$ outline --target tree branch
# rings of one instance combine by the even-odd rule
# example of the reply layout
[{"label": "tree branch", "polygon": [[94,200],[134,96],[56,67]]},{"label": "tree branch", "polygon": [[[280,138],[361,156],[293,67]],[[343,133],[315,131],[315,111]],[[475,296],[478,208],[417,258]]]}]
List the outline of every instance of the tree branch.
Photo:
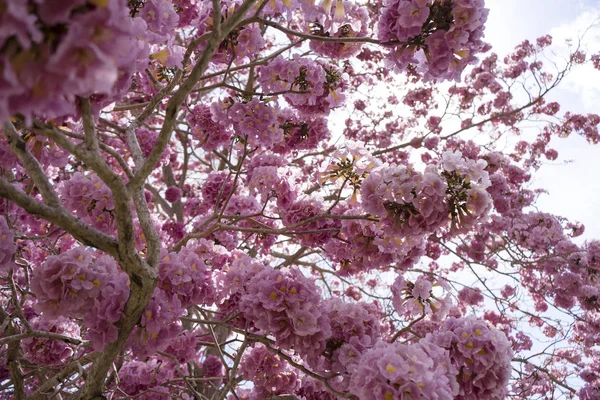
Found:
[{"label": "tree branch", "polygon": [[118,257],[118,242],[114,237],[107,235],[84,223],[75,217],[62,207],[54,208],[48,206],[34,199],[16,188],[4,179],[0,177],[0,196],[13,202],[31,214],[42,218],[66,231],[83,244],[97,248],[116,258]]},{"label": "tree branch", "polygon": [[202,76],[219,45],[226,36],[240,23],[247,12],[255,3],[258,0],[246,0],[221,26],[221,32],[213,32],[208,41],[205,49],[188,77],[181,85],[171,98],[167,104],[164,121],[158,138],[150,155],[136,172],[133,179],[129,182],[128,186],[133,187],[142,187],[147,178],[156,166],[170,139],[174,128],[177,115],[180,106]]},{"label": "tree branch", "polygon": [[20,136],[11,122],[5,122],[3,126],[3,132],[11,149],[19,159],[27,171],[30,177],[40,192],[46,204],[54,208],[60,207],[60,201],[41,166],[37,159],[30,152],[25,142]]}]

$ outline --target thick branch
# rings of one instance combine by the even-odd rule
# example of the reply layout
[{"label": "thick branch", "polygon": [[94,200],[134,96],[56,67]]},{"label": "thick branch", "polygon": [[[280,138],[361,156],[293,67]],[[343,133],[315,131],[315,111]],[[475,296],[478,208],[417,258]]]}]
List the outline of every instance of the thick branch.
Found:
[{"label": "thick branch", "polygon": [[[104,351],[98,354],[87,374],[85,385],[80,392],[74,395],[72,399],[82,400],[101,399],[105,381],[107,374],[115,359],[128,339],[131,332],[138,322],[142,314],[152,295],[156,281],[155,277],[146,275],[137,276],[131,286],[130,296],[126,305],[123,316],[116,324],[119,333],[116,341],[108,345]],[[140,257],[139,262],[144,262]]]},{"label": "thick branch", "polygon": [[221,26],[221,33],[214,32],[207,42],[206,47],[187,79],[181,85],[171,98],[167,104],[164,121],[158,138],[151,153],[145,162],[136,172],[134,177],[129,183],[129,187],[142,187],[147,178],[158,163],[171,137],[174,127],[179,108],[187,96],[193,89],[196,84],[201,78],[209,63],[222,40],[237,26],[244,16],[257,0],[246,0]]},{"label": "thick branch", "polygon": [[118,257],[118,242],[114,237],[107,235],[84,223],[80,220],[76,218],[62,207],[56,208],[52,208],[32,198],[23,192],[19,190],[2,178],[0,178],[0,196],[13,202],[31,214],[42,218],[66,231],[83,244],[97,248],[109,254],[114,257]]},{"label": "thick branch", "polygon": [[[45,126],[37,122],[36,127],[40,128],[42,134],[46,136],[90,167],[107,186],[112,191],[117,223],[119,251],[121,258],[128,254],[135,252],[135,241],[133,225],[133,219],[131,213],[131,197],[123,181],[119,175],[113,171],[100,154],[97,146],[95,152],[89,151],[76,144],[56,128]],[[84,119],[84,125],[86,141],[95,141],[91,138],[96,136],[94,123],[90,115]],[[82,114],[85,115],[86,111],[82,108]]]},{"label": "thick branch", "polygon": [[51,207],[55,208],[60,206],[60,201],[51,184],[37,159],[30,152],[25,142],[20,136],[11,122],[5,122],[3,131],[5,136],[11,149],[16,155],[24,166],[33,182],[37,187],[45,202]]},{"label": "thick branch", "polygon": [[85,98],[79,98],[80,107],[81,109],[82,119],[85,136],[85,140],[86,146],[90,152],[99,154],[99,143],[92,114],[91,107],[89,99]]},{"label": "thick branch", "polygon": [[0,339],[0,345],[13,342],[32,337],[41,338],[45,338],[59,340],[72,344],[78,345],[82,343],[82,340],[78,339],[52,332],[40,331],[31,331],[12,335]]},{"label": "thick branch", "polygon": [[[6,364],[10,373],[10,375],[14,390],[13,394],[15,400],[22,400],[26,399],[23,372],[20,365],[19,358],[20,342],[17,340],[9,343],[6,355]],[[9,322],[7,332],[10,336],[16,329],[13,322]]]},{"label": "thick branch", "polygon": [[[118,174],[114,172],[102,157],[99,151],[96,129],[88,99],[80,99],[83,124],[88,152],[78,147],[73,148],[73,143],[65,137],[62,144],[70,143],[72,149],[80,155],[85,155],[90,167],[96,172],[98,176],[108,187],[112,192],[115,208],[119,245],[120,260],[126,258],[133,254],[136,254],[135,245],[135,238],[132,214],[131,211],[131,197],[122,179]],[[126,271],[129,275],[135,271]],[[136,271],[140,273],[143,271]]]}]

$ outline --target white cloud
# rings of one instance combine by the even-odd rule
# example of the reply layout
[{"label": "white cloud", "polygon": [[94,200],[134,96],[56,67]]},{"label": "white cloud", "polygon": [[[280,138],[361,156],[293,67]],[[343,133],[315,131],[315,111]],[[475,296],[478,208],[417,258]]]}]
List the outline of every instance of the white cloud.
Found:
[{"label": "white cloud", "polygon": [[[576,46],[580,40],[582,50],[589,56],[600,51],[600,7],[586,11],[580,14],[576,19],[552,29],[549,33],[553,36],[558,54],[565,55]],[[560,87],[559,92],[567,93],[575,97],[573,106],[577,107],[582,112],[587,112],[600,113],[600,72],[596,70],[590,64],[577,67],[575,72],[568,75]],[[571,50],[566,44],[566,39],[571,39],[572,43]]]}]

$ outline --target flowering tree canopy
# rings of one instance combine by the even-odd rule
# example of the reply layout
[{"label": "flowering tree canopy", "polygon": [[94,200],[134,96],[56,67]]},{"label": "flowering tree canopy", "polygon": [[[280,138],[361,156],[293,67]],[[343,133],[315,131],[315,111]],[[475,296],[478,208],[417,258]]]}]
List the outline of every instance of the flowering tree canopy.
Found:
[{"label": "flowering tree canopy", "polygon": [[552,37],[523,42],[508,56],[494,54],[483,38],[488,11],[481,0],[59,0],[0,0],[0,399],[392,399],[473,400],[565,398],[600,399],[600,241],[578,241],[584,226],[535,208],[540,191],[529,188],[532,176],[544,161],[558,158],[550,139],[578,134],[594,144],[599,141],[599,115],[571,113],[545,97],[574,69],[587,62],[600,70],[600,55],[586,54],[575,43],[562,64],[545,62]]}]

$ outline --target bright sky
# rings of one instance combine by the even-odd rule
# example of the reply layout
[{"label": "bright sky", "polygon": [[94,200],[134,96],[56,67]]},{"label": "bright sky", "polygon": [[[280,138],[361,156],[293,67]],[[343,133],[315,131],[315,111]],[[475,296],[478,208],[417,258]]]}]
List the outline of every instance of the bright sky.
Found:
[{"label": "bright sky", "polygon": [[[540,210],[562,216],[585,224],[586,230],[581,239],[600,239],[600,145],[590,145],[580,136],[572,136],[566,139],[554,139],[551,144],[559,153],[559,159],[553,162],[548,162],[534,176],[533,187],[547,189],[550,193],[541,197],[537,203]],[[600,0],[486,0],[486,6],[491,10],[486,27],[486,41],[490,42],[499,55],[507,54],[517,44],[526,39],[532,41],[543,34],[550,34],[553,38],[553,48],[560,55],[568,54],[566,46],[561,45],[567,37],[576,40],[587,28],[600,18]],[[600,114],[600,72],[590,67],[578,69],[565,80],[549,98],[560,103],[563,111],[570,110],[574,112]],[[600,52],[600,25],[585,34],[583,41],[590,53]],[[545,346],[542,338],[535,339],[542,339],[542,344],[534,340],[533,352],[540,350]],[[582,383],[575,380],[571,384],[578,388]],[[536,334],[524,326],[526,332]]]},{"label": "bright sky", "polygon": [[[547,33],[553,36],[555,51],[564,56],[568,52],[563,44],[565,39],[570,37],[576,40],[595,20],[598,25],[600,14],[600,0],[486,0],[486,6],[491,10],[486,27],[486,41],[490,42],[499,55],[504,55],[524,39],[532,40]],[[586,225],[585,239],[600,238],[600,147],[591,145],[580,137],[574,136],[567,139],[557,139],[552,141],[552,145],[559,153],[559,160],[548,163],[536,174],[533,186],[549,190],[550,195],[542,196],[538,202],[540,210],[564,216],[570,219],[582,222]],[[579,69],[568,77],[549,98],[561,103],[563,111],[568,110],[575,112],[600,114],[600,72],[590,68]],[[600,51],[600,25],[586,34],[583,42],[591,53]],[[566,165],[564,161],[573,161]]]}]

